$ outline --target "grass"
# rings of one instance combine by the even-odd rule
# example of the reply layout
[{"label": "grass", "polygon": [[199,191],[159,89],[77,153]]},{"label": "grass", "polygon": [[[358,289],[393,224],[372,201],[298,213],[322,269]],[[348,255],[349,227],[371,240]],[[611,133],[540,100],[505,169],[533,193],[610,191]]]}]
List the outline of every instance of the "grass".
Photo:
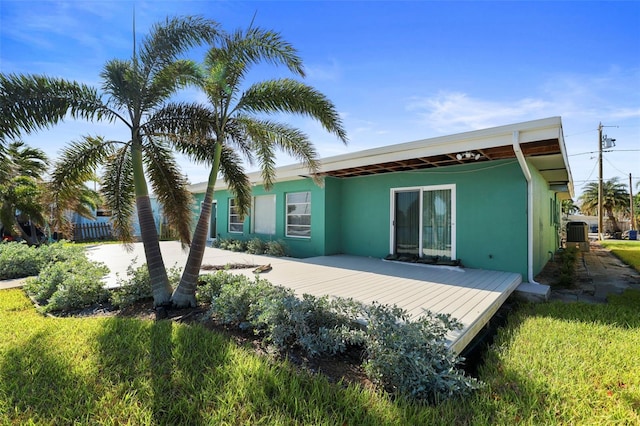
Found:
[{"label": "grass", "polygon": [[620,258],[624,262],[640,272],[640,241],[620,240],[606,240],[600,242],[601,245],[611,250],[613,254]]},{"label": "grass", "polygon": [[185,325],[164,321],[154,322],[123,318],[51,318],[38,315],[21,290],[0,290],[0,424],[169,424],[360,425],[453,424],[640,424],[640,369],[633,367],[640,365],[640,292],[630,292],[604,305],[560,304],[525,305],[511,317],[507,326],[501,330],[480,374],[488,386],[464,401],[450,401],[433,406],[414,405],[390,398],[386,394],[353,386],[331,384],[321,377],[298,372],[287,363],[256,356],[250,348],[239,347],[226,338],[197,325]]}]

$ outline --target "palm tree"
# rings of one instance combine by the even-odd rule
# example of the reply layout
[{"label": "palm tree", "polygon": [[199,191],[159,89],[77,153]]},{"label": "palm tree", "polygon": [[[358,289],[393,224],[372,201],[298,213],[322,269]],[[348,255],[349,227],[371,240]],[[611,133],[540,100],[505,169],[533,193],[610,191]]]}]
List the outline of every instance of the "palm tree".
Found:
[{"label": "palm tree", "polygon": [[565,199],[567,200],[562,200],[562,204],[561,205],[562,211],[565,215],[567,217],[572,214],[580,212],[580,208],[574,203],[573,199]]},{"label": "palm tree", "polygon": [[[206,75],[202,85],[209,102],[207,106],[192,104],[171,105],[164,112],[167,118],[184,115],[199,118],[191,123],[191,138],[174,138],[174,142],[180,150],[195,159],[211,166],[201,212],[194,233],[187,261],[181,280],[172,297],[173,304],[179,307],[196,304],[195,290],[204,252],[215,184],[219,173],[235,194],[241,215],[247,212],[251,202],[251,187],[240,161],[244,157],[251,165],[256,159],[261,169],[264,186],[268,190],[274,182],[276,149],[283,150],[306,165],[319,184],[317,154],[307,135],[299,129],[258,116],[280,113],[298,114],[318,120],[324,128],[346,143],[346,134],[334,105],[322,94],[310,86],[291,79],[274,79],[255,83],[243,90],[243,83],[252,66],[263,63],[286,66],[293,74],[304,77],[302,62],[295,49],[276,33],[258,28],[251,28],[245,31],[237,31],[229,35],[208,51],[204,64]],[[177,127],[173,132],[183,134],[188,132]],[[167,120],[167,127],[175,125]]]},{"label": "palm tree", "polygon": [[[48,169],[48,158],[42,150],[30,147],[21,141],[16,141],[6,144],[3,140],[0,146],[0,219],[5,233],[12,233],[15,229],[29,245],[40,244],[37,235],[36,226],[44,227],[46,221],[44,215],[44,206],[41,202],[43,180],[42,176]],[[25,228],[25,223],[29,223],[29,229]]]},{"label": "palm tree", "polygon": [[88,187],[86,183],[91,181],[95,182],[99,181],[98,177],[89,173],[86,177],[81,177],[78,181],[74,182],[67,180],[63,181],[63,186],[59,186],[60,181],[55,181],[47,182],[43,202],[49,209],[49,227],[60,235],[69,235],[72,231],[72,224],[69,219],[68,213],[72,212],[89,219],[93,219],[95,210],[103,203],[103,199],[99,192]]},{"label": "palm tree", "polygon": [[218,35],[217,24],[199,17],[169,18],[164,23],[153,26],[148,37],[137,47],[134,40],[133,57],[129,60],[112,60],[107,62],[101,74],[105,100],[95,89],[73,82],[41,76],[19,75],[2,76],[0,80],[0,111],[4,119],[0,126],[0,135],[13,135],[22,131],[32,131],[50,126],[62,120],[69,113],[73,118],[98,119],[121,122],[130,130],[131,139],[124,141],[113,141],[97,137],[87,137],[70,145],[64,152],[53,174],[53,185],[64,190],[66,181],[77,183],[82,176],[102,165],[106,165],[103,191],[106,203],[115,214],[114,227],[125,241],[131,238],[130,226],[134,199],[137,211],[141,236],[153,289],[154,305],[159,306],[170,302],[171,290],[161,253],[145,175],[145,168],[153,189],[164,208],[168,221],[178,227],[183,241],[189,243],[190,195],[186,189],[186,180],[177,167],[169,149],[161,140],[154,115],[178,89],[197,80],[199,73],[198,67],[191,61],[178,59],[179,55],[201,42],[213,43]]},{"label": "palm tree", "polygon": [[[618,178],[614,177],[602,183],[602,206],[613,226],[613,232],[621,232],[614,213],[621,212],[627,212],[629,205],[629,195],[625,184],[618,182]],[[585,187],[585,189],[579,199],[581,201],[580,210],[586,214],[596,214],[598,210],[598,182],[590,182]]]}]

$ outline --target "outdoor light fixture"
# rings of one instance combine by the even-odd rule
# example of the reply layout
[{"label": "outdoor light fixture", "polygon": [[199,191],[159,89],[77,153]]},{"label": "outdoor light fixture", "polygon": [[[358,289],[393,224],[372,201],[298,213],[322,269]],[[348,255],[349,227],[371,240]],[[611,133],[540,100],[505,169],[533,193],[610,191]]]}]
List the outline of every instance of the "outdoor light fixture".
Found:
[{"label": "outdoor light fixture", "polygon": [[474,158],[472,159],[477,160],[481,158],[481,154],[479,153],[475,153],[467,151],[467,152],[462,153],[458,153],[456,156],[457,160],[468,159]]}]

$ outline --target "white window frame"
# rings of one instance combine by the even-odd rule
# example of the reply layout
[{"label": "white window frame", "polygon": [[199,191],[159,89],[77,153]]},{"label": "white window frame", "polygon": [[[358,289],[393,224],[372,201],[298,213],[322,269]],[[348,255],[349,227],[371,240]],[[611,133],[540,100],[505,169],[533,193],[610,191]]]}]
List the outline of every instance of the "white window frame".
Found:
[{"label": "white window frame", "polygon": [[[311,239],[311,191],[299,191],[297,192],[286,193],[285,208],[285,236],[290,238]],[[289,205],[309,205],[309,214],[289,214]],[[289,224],[289,216],[309,216],[309,225],[299,225]],[[302,227],[308,227],[309,231],[309,235],[289,235],[289,226]],[[308,202],[302,203],[290,203],[288,198],[292,195],[296,195],[298,194],[308,194]]]},{"label": "white window frame", "polygon": [[457,213],[456,204],[456,184],[443,184],[437,185],[410,187],[391,188],[390,191],[390,243],[389,252],[393,253],[395,249],[395,194],[398,192],[420,191],[419,199],[420,205],[419,230],[420,228],[419,245],[419,253],[423,253],[423,240],[422,236],[423,222],[423,192],[441,190],[451,190],[451,260],[457,259],[456,246],[457,239],[456,232]]},{"label": "white window frame", "polygon": [[[255,234],[266,235],[276,235],[276,194],[266,194],[253,197],[251,216],[251,233]],[[259,199],[265,200],[268,198],[270,199],[267,201],[269,210],[266,214],[271,216],[272,221],[268,225],[269,229],[267,230],[260,229],[256,230],[257,216],[264,214],[266,213],[258,211],[256,200]]]},{"label": "white window frame", "polygon": [[[244,231],[244,220],[241,222],[236,221],[232,221],[232,218],[236,217],[239,221],[240,216],[237,212],[236,199],[234,198],[229,198],[228,211],[228,233],[242,234]],[[232,225],[240,225],[242,230],[232,230]]]}]

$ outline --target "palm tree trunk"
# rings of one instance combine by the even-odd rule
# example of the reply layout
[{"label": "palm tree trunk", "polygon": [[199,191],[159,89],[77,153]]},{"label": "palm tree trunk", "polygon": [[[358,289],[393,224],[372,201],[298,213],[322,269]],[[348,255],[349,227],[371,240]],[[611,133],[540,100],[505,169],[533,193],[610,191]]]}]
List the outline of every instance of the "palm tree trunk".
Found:
[{"label": "palm tree trunk", "polygon": [[614,210],[608,209],[607,212],[608,217],[612,224],[613,230],[611,230],[615,233],[616,232],[621,232],[621,230],[618,223],[613,211]]},{"label": "palm tree trunk", "polygon": [[220,162],[221,144],[217,143],[215,147],[214,158],[214,162],[211,169],[200,215],[194,232],[186,264],[179,284],[172,296],[172,302],[177,307],[195,307],[197,303],[195,295],[197,283],[206,246],[207,232],[210,221],[212,201]]},{"label": "palm tree trunk", "polygon": [[132,145],[132,159],[134,183],[136,199],[136,206],[140,230],[141,238],[143,245],[152,288],[154,302],[154,306],[162,306],[170,303],[171,293],[172,289],[169,283],[167,274],[160,249],[158,236],[148,193],[148,189],[144,174],[142,160],[142,156],[140,144],[134,142]]}]

